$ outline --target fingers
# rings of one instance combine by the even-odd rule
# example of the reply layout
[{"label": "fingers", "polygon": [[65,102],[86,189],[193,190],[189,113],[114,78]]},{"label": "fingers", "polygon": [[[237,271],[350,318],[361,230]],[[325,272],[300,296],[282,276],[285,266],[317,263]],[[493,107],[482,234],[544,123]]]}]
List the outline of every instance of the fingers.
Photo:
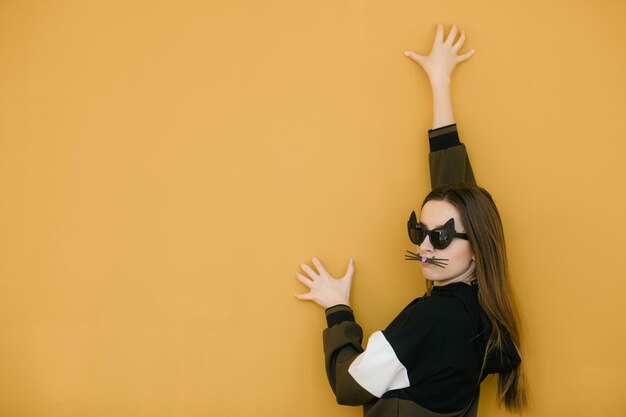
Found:
[{"label": "fingers", "polygon": [[296,273],[296,278],[302,283],[308,287],[311,288],[313,284],[313,281],[310,279],[299,273]]},{"label": "fingers", "polygon": [[452,45],[457,33],[457,29],[456,25],[453,25],[450,31],[445,43],[448,45]]},{"label": "fingers", "polygon": [[458,56],[458,61],[459,63],[464,61],[470,58],[475,52],[474,48],[473,50],[472,50],[465,54],[460,56]]},{"label": "fingers", "polygon": [[[465,42],[465,32],[461,31],[458,41],[454,42],[459,30],[456,25],[452,26],[444,44],[443,40],[444,36],[444,24],[438,23],[436,31],[436,35],[431,54],[427,56],[423,56],[411,51],[405,51],[404,55],[423,66],[428,65],[433,55],[434,51],[440,51],[451,50],[455,55]],[[457,56],[457,62],[461,62],[470,58],[474,51],[473,51],[461,56]]]},{"label": "fingers", "polygon": [[330,275],[325,269],[321,262],[320,262],[318,258],[314,257],[312,259],[313,264],[314,264],[320,274],[325,274]]},{"label": "fingers", "polygon": [[308,265],[304,263],[301,263],[300,266],[309,276],[314,277],[318,277],[318,274]]},{"label": "fingers", "polygon": [[465,40],[465,32],[461,30],[461,34],[457,43],[453,45],[453,48],[455,52],[459,50],[463,44]]},{"label": "fingers", "polygon": [[437,25],[435,40],[434,42],[437,43],[442,43],[443,41],[443,34],[444,30],[442,22]]}]

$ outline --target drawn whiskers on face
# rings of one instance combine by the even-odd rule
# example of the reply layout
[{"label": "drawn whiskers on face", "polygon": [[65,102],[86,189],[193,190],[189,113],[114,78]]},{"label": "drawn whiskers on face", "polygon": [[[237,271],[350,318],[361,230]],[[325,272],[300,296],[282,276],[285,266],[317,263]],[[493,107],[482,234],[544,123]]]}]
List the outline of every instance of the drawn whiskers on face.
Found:
[{"label": "drawn whiskers on face", "polygon": [[434,257],[429,257],[421,255],[418,253],[414,253],[408,250],[406,251],[409,255],[405,254],[405,260],[410,260],[419,261],[425,263],[430,263],[436,266],[443,268],[447,266],[449,259],[440,258]]}]

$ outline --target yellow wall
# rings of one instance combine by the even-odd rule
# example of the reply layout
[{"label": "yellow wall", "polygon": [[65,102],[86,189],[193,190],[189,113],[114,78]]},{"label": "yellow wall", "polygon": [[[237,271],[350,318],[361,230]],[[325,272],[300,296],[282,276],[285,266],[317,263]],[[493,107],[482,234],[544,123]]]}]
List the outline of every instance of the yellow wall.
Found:
[{"label": "yellow wall", "polygon": [[[427,77],[401,53],[407,49],[428,52],[437,22],[456,23],[468,33],[463,52],[475,47],[477,54],[454,73],[453,96],[458,125],[480,182],[494,194],[504,219],[516,288],[526,322],[528,371],[534,402],[528,416],[623,416],[626,411],[626,304],[624,300],[625,182],[626,57],[624,53],[626,4],[623,0],[579,1],[336,1],[42,1],[0,0],[0,416],[117,416],[359,416],[361,411],[336,405],[325,379],[321,350],[322,308],[297,301],[292,295],[305,289],[293,277],[300,263],[316,255],[338,276],[351,256],[357,265],[352,302],[366,334],[384,327],[406,303],[425,290],[416,265],[403,261],[403,252],[411,247],[405,232],[406,219],[428,190],[426,130],[431,126],[431,99]],[[480,416],[505,416],[495,405],[494,381],[484,383]]]}]

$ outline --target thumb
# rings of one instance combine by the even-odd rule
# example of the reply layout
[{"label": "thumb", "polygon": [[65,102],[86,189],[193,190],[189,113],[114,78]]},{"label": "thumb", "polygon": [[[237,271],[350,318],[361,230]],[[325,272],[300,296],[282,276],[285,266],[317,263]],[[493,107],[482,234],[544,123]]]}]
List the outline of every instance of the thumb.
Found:
[{"label": "thumb", "polygon": [[412,60],[421,64],[423,62],[424,58],[424,57],[412,51],[405,51],[404,54],[406,56],[412,59]]},{"label": "thumb", "polygon": [[475,49],[472,50],[465,54],[460,56],[458,56],[458,61],[459,63],[464,61],[467,60],[472,57],[475,52]]},{"label": "thumb", "polygon": [[346,273],[345,273],[343,278],[347,278],[350,280],[351,280],[355,267],[354,268],[354,263],[353,259],[350,259],[348,263],[348,265]]}]

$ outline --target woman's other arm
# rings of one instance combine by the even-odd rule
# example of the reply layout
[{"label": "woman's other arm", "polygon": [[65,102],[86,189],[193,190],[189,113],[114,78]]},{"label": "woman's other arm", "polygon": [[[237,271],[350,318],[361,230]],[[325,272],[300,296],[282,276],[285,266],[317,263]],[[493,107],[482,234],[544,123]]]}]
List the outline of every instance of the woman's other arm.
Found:
[{"label": "woman's other arm", "polygon": [[463,55],[456,55],[464,42],[466,34],[462,31],[457,42],[454,42],[457,34],[457,27],[453,25],[445,42],[443,24],[438,24],[435,38],[431,52],[428,56],[423,56],[411,51],[406,51],[405,55],[420,64],[429,77],[433,96],[433,128],[428,131],[431,149],[430,160],[431,182],[432,189],[441,185],[464,182],[475,182],[473,172],[464,146],[460,143],[455,123],[451,99],[451,75],[458,64],[468,59],[474,54],[474,49]]},{"label": "woman's other arm", "polygon": [[377,399],[372,394],[356,382],[349,371],[351,364],[364,350],[362,346],[363,333],[361,327],[355,322],[353,313],[349,305],[349,296],[352,278],[355,267],[352,258],[348,264],[347,270],[342,278],[337,279],[328,272],[318,258],[313,258],[314,269],[302,262],[301,267],[306,274],[296,273],[297,279],[310,289],[308,293],[296,294],[297,298],[301,300],[310,300],[325,308],[328,327],[323,334],[326,369],[328,380],[339,404],[348,405],[362,405]]}]

